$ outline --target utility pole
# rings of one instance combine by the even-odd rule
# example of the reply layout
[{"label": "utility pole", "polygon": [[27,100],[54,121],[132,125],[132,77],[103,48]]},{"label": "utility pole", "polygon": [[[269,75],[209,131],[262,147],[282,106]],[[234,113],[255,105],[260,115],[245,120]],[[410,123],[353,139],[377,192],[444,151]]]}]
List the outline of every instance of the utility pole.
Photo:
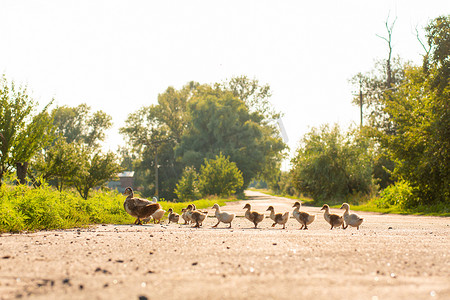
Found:
[{"label": "utility pole", "polygon": [[359,80],[360,86],[359,98],[360,96],[360,130],[362,130],[363,124],[363,101],[362,84],[362,79],[360,76]]},{"label": "utility pole", "polygon": [[159,147],[161,143],[166,142],[171,140],[171,138],[165,138],[167,139],[149,141],[148,139],[145,143],[148,147],[154,146],[153,147],[155,148],[155,157],[154,161],[155,173],[155,195],[154,195],[159,201],[159,178],[158,174],[159,170],[158,159],[158,147]]},{"label": "utility pole", "polygon": [[159,201],[159,191],[158,174],[158,144],[155,144],[155,196]]},{"label": "utility pole", "polygon": [[363,123],[363,96],[362,91],[360,86],[360,128],[362,131]]}]

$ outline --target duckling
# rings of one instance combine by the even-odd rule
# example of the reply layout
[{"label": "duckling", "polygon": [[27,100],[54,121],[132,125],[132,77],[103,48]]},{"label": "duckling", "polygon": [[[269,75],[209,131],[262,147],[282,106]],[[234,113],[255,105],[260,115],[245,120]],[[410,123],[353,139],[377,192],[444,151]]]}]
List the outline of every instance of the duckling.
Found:
[{"label": "duckling", "polygon": [[264,216],[265,218],[264,214],[255,211],[251,211],[251,206],[248,202],[244,207],[243,209],[247,209],[247,211],[245,213],[245,217],[255,225],[255,228],[257,228],[257,224],[264,220]]},{"label": "duckling", "polygon": [[170,224],[170,222],[177,223],[178,223],[179,219],[180,216],[176,213],[174,213],[172,208],[169,208],[168,213],[168,217],[169,223],[167,224]]},{"label": "duckling", "polygon": [[294,202],[296,203],[292,206],[295,207],[295,208],[293,212],[293,215],[296,220],[302,225],[300,229],[301,230],[302,229],[306,230],[308,229],[307,225],[311,224],[315,219],[315,215],[312,215],[306,212],[300,212],[301,204],[300,202]]},{"label": "duckling", "polygon": [[342,228],[344,228],[344,221],[343,217],[335,214],[330,214],[329,209],[330,209],[328,205],[326,204],[325,203],[321,209],[321,210],[325,210],[324,214],[324,218],[331,226],[330,230],[334,229],[332,228],[334,227],[338,227],[342,225]]},{"label": "duckling", "polygon": [[133,223],[137,225],[142,225],[142,219],[148,218],[159,209],[161,209],[160,203],[153,203],[146,199],[136,198],[135,199],[133,191],[131,187],[127,187],[122,195],[126,195],[127,197],[124,202],[124,208],[127,213],[138,219]]},{"label": "duckling", "polygon": [[181,216],[184,221],[185,221],[184,225],[185,225],[189,224],[190,220],[190,218],[188,216],[188,212],[187,208],[183,208],[182,210],[182,214]]},{"label": "duckling", "polygon": [[195,222],[195,224],[194,228],[196,227],[198,228],[203,225],[203,222],[206,218],[208,214],[208,212],[202,212],[198,210],[192,210],[194,206],[190,204],[188,206],[188,210],[192,212],[191,216],[190,216],[193,222]]},{"label": "duckling", "polygon": [[189,204],[186,208],[186,216],[188,220],[188,224],[189,222],[190,224],[194,222],[194,220],[192,218],[192,214],[195,210],[196,212],[196,206],[193,204]]},{"label": "duckling", "polygon": [[235,216],[235,214],[234,213],[222,212],[219,205],[217,203],[213,205],[212,209],[215,209],[215,216],[218,220],[218,223],[212,227],[214,228],[218,226],[220,222],[227,223],[229,223],[230,224],[228,228],[231,228],[231,223],[233,220]]},{"label": "duckling", "polygon": [[273,206],[269,206],[267,210],[268,211],[270,211],[270,217],[274,222],[272,226],[273,228],[277,224],[283,225],[283,229],[285,229],[285,225],[289,218],[289,212],[285,212],[284,214],[280,213],[276,214],[275,213]]},{"label": "duckling", "polygon": [[357,230],[359,230],[359,227],[362,223],[364,219],[364,218],[359,217],[357,214],[353,213],[354,214],[349,214],[349,210],[350,208],[349,204],[345,203],[344,202],[340,208],[341,209],[345,209],[343,216],[345,223],[346,226],[343,228],[346,229],[349,225],[353,227],[357,227]]},{"label": "duckling", "polygon": [[161,223],[161,220],[164,215],[166,211],[162,209],[158,209],[153,215],[152,213],[153,222],[159,224]]},{"label": "duckling", "polygon": [[[145,223],[149,223],[152,219],[154,224],[156,224],[157,220],[159,225],[160,224],[160,220],[163,216],[165,212],[164,210],[163,213],[161,209],[159,209],[151,216],[142,220],[144,224]],[[155,196],[154,196],[151,201],[152,203],[156,203],[158,202],[158,198]]]}]

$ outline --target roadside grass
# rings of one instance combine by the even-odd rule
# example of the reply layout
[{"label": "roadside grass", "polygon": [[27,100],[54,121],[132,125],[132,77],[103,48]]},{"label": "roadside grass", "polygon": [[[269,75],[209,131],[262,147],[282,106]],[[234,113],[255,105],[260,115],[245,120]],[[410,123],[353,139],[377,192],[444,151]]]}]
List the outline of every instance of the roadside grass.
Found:
[{"label": "roadside grass", "polygon": [[[450,217],[450,213],[448,205],[441,204],[426,206],[422,205],[414,208],[403,208],[399,206],[379,207],[378,203],[380,199],[376,197],[370,198],[356,195],[350,199],[346,200],[351,206],[351,210],[358,211],[375,212],[385,214],[399,214],[422,215],[433,216]],[[279,196],[303,202],[303,205],[310,206],[320,207],[325,203],[329,204],[331,208],[340,208],[342,201],[339,202],[335,200],[325,201],[315,201],[311,198],[282,195],[277,194],[270,190],[266,189],[256,189],[252,188],[252,190],[275,196]]]},{"label": "roadside grass", "polygon": [[[3,184],[0,188],[0,232],[14,232],[44,230],[63,229],[78,227],[83,227],[94,224],[133,224],[135,219],[126,213],[123,207],[125,196],[115,191],[93,191],[90,197],[86,200],[82,198],[74,191],[66,191],[60,192],[45,184],[38,188],[34,188],[24,185],[15,185]],[[236,198],[224,199],[212,198],[193,201],[188,203],[194,203],[198,209],[211,208],[215,202],[222,206],[226,202],[236,200]],[[160,201],[162,208],[167,211],[171,207],[180,214],[182,208],[187,206],[188,202],[174,202]]]}]

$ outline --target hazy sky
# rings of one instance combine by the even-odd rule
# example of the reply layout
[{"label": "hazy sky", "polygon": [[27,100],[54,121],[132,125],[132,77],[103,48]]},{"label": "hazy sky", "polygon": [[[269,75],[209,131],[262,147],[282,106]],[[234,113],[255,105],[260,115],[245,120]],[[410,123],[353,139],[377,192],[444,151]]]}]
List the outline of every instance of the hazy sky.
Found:
[{"label": "hazy sky", "polygon": [[95,110],[102,110],[113,117],[114,127],[108,134],[107,147],[115,150],[123,141],[117,130],[123,126],[127,115],[143,106],[157,103],[157,96],[169,86],[180,88],[189,81],[204,83],[220,82],[234,76],[247,75],[271,86],[273,92],[272,103],[282,113],[292,153],[302,136],[313,126],[338,122],[345,128],[353,122],[359,124],[359,109],[351,104],[353,90],[348,81],[354,74],[371,70],[375,59],[386,58],[388,45],[375,34],[386,35],[385,22],[390,13],[390,21],[397,17],[393,35],[394,54],[420,64],[423,52],[415,36],[415,27],[423,28],[429,20],[441,15],[450,13],[450,1],[360,1],[260,1],[212,1],[91,1],[36,1],[0,0],[0,72],[18,83],[27,84],[34,98],[44,105],[54,97],[57,105],[76,106],[85,102]]}]

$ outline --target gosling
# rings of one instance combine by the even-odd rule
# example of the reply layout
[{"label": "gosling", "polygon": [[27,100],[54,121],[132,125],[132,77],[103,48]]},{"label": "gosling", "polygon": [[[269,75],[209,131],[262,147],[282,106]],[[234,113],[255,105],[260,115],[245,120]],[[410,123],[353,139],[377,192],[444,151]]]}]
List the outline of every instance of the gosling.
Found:
[{"label": "gosling", "polygon": [[294,206],[293,204],[294,209],[293,214],[294,218],[302,225],[300,229],[301,230],[307,230],[308,228],[307,226],[312,223],[315,219],[315,215],[309,214],[310,213],[300,211],[301,205],[301,203],[299,202],[295,202]]},{"label": "gosling", "polygon": [[243,209],[247,209],[247,211],[245,213],[245,217],[255,225],[255,228],[257,228],[258,223],[260,223],[264,218],[265,217],[264,214],[255,211],[251,211],[251,206],[248,202],[244,207]]},{"label": "gosling", "polygon": [[325,210],[324,214],[324,218],[331,226],[330,230],[334,229],[332,228],[334,227],[338,227],[342,225],[342,228],[344,228],[344,221],[343,217],[335,214],[330,214],[329,210],[330,210],[329,206],[326,204],[325,203],[321,209],[321,210]]},{"label": "gosling", "polygon": [[361,225],[364,219],[364,218],[359,217],[358,215],[354,213],[352,214],[349,213],[350,208],[349,204],[345,203],[344,202],[340,208],[341,209],[345,209],[343,216],[345,224],[344,230],[345,229],[350,225],[352,227],[357,227],[357,230],[359,230],[359,226]]},{"label": "gosling", "polygon": [[168,220],[169,220],[168,224],[172,223],[170,222],[177,223],[178,223],[180,216],[176,213],[174,213],[172,208],[169,208],[168,213]]},{"label": "gosling", "polygon": [[270,217],[274,222],[271,227],[275,227],[276,224],[279,224],[283,226],[283,229],[285,229],[285,225],[289,218],[289,212],[285,212],[284,214],[280,213],[275,214],[275,212],[273,206],[269,206],[267,210],[268,211],[270,211]]},{"label": "gosling", "polygon": [[234,213],[222,212],[219,205],[217,203],[213,205],[212,209],[215,209],[215,216],[218,220],[218,223],[212,227],[215,228],[219,225],[220,222],[226,223],[229,223],[229,227],[227,228],[231,228],[231,224],[234,218],[235,218],[235,214]]}]

